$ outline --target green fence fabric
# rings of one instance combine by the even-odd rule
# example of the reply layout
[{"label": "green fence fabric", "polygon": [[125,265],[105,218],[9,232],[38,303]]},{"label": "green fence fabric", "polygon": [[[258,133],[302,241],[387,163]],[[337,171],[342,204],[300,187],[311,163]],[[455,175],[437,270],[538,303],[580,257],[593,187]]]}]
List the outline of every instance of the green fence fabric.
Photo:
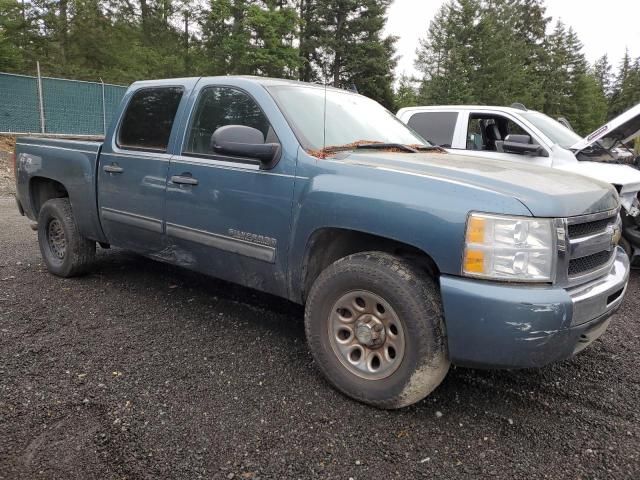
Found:
[{"label": "green fence fabric", "polygon": [[0,74],[0,132],[41,132],[39,109],[37,83],[37,79],[34,77]]},{"label": "green fence fabric", "polygon": [[[99,83],[42,77],[42,95],[45,124],[45,133],[54,134],[83,135],[102,135],[104,131],[104,119],[108,128],[127,87]],[[21,133],[41,133],[40,112],[37,77],[0,73],[0,132]]]}]

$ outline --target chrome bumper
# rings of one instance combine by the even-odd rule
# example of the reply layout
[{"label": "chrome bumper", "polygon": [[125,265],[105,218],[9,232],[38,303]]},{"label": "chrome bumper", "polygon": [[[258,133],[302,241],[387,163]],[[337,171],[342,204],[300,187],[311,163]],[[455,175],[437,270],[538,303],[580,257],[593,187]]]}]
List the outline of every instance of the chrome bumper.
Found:
[{"label": "chrome bumper", "polygon": [[628,257],[621,247],[616,247],[614,262],[606,274],[587,283],[567,290],[573,303],[573,314],[571,326],[576,326],[606,315],[616,310],[622,302],[626,289],[630,271],[630,265]]}]

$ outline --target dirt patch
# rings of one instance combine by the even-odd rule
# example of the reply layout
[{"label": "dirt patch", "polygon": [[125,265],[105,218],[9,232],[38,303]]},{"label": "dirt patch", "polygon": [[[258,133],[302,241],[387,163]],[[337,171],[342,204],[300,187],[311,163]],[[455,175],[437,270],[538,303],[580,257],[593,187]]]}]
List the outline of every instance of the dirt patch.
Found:
[{"label": "dirt patch", "polygon": [[15,136],[0,136],[0,196],[15,194],[15,183],[13,169],[10,163],[12,158],[12,155],[15,150]]}]

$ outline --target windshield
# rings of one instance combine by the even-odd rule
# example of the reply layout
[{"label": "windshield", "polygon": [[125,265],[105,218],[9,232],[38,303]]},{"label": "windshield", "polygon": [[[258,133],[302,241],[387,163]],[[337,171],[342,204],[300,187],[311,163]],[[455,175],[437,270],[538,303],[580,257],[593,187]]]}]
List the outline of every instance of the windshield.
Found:
[{"label": "windshield", "polygon": [[[358,143],[379,142],[393,144],[430,146],[430,144],[404,124],[378,103],[364,96],[331,88],[327,89],[302,85],[273,86],[268,88],[304,148],[308,150],[320,150],[324,147],[349,145]],[[325,91],[326,93],[326,131],[324,125]]]},{"label": "windshield", "polygon": [[545,135],[556,144],[568,149],[582,139],[581,137],[557,121],[544,114],[537,112],[524,112],[520,114],[537,128]]}]

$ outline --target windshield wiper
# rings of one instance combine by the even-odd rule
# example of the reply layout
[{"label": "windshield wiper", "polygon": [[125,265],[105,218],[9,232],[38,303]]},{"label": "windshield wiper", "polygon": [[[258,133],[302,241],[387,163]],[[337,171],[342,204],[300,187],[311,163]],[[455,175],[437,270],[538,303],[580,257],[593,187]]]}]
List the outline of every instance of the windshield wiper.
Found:
[{"label": "windshield wiper", "polygon": [[438,152],[445,153],[446,151],[443,147],[435,145],[412,145],[410,146],[418,150],[419,152],[434,151]]},{"label": "windshield wiper", "polygon": [[310,149],[306,152],[318,158],[327,158],[341,152],[357,149],[374,149],[392,151],[402,151],[408,153],[416,153],[429,151],[442,152],[446,151],[442,148],[437,146],[414,144],[410,145],[390,142],[390,143],[372,141],[370,140],[359,140],[349,144],[329,146],[327,146],[320,150],[316,150]]},{"label": "windshield wiper", "polygon": [[418,153],[419,150],[408,145],[397,143],[369,143],[365,144],[360,144],[356,146],[356,149],[386,149],[384,150],[393,149],[397,149],[402,150],[409,153]]},{"label": "windshield wiper", "polygon": [[370,144],[361,144],[356,147],[358,149],[372,149],[397,150],[401,150],[408,153],[415,153],[431,151],[439,152],[443,153],[447,151],[441,147],[433,145],[406,144],[392,143],[372,143]]}]

